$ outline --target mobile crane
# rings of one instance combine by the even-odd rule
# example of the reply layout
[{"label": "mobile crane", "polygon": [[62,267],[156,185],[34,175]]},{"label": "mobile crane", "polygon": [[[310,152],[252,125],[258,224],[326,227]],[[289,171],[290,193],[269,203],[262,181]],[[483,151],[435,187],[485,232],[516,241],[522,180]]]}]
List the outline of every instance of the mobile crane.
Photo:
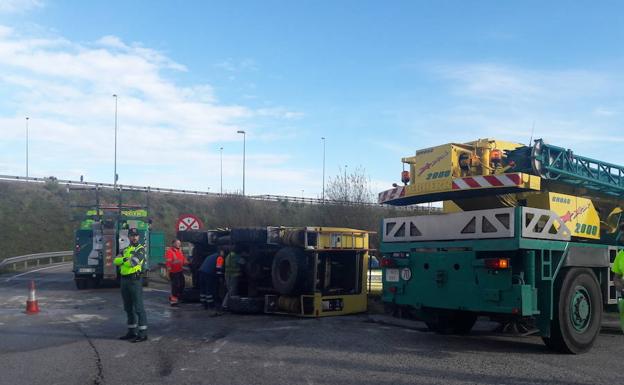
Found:
[{"label": "mobile crane", "polygon": [[603,311],[617,310],[617,296],[610,267],[622,246],[618,245],[624,202],[624,167],[580,156],[570,150],[548,144],[539,138],[530,146],[489,139],[482,139],[468,143],[451,143],[417,151],[414,156],[403,158],[402,184],[379,194],[379,203],[398,205],[443,201],[445,214],[383,219],[382,236],[383,301],[396,311],[422,319],[432,331],[443,333],[467,333],[472,329],[478,316],[489,316],[494,319],[530,323],[551,350],[577,354],[590,349],[599,334]]}]

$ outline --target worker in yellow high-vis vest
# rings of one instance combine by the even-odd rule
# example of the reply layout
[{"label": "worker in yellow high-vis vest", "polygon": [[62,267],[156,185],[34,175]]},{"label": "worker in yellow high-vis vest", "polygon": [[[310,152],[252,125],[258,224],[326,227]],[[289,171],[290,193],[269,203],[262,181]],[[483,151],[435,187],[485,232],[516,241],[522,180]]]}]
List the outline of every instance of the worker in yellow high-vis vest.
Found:
[{"label": "worker in yellow high-vis vest", "polygon": [[146,260],[145,246],[139,243],[139,234],[136,228],[131,228],[128,233],[130,245],[124,249],[122,254],[114,259],[114,264],[120,267],[120,275],[121,293],[124,305],[124,309],[127,314],[127,320],[128,330],[126,335],[119,338],[133,342],[142,342],[147,340],[147,323],[146,314],[143,303],[143,292],[142,287],[143,279],[142,275]]},{"label": "worker in yellow high-vis vest", "polygon": [[[620,325],[623,332],[624,332],[624,266],[624,248],[617,253],[617,254],[611,269],[613,271],[614,275],[613,281],[617,291],[620,294],[618,302],[618,307],[620,319]],[[620,228],[620,235],[624,234],[624,224]]]}]

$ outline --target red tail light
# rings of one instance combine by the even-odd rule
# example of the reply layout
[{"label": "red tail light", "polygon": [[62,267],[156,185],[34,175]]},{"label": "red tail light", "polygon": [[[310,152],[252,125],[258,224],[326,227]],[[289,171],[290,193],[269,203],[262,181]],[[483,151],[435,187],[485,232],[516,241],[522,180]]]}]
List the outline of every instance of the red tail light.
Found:
[{"label": "red tail light", "polygon": [[484,260],[484,263],[487,268],[495,270],[500,270],[507,269],[510,267],[509,263],[509,259],[505,258],[489,258]]},{"label": "red tail light", "polygon": [[392,259],[383,257],[381,261],[381,267],[394,267],[395,265],[395,261]]},{"label": "red tail light", "polygon": [[219,255],[216,260],[216,268],[223,268],[224,264],[224,257]]}]

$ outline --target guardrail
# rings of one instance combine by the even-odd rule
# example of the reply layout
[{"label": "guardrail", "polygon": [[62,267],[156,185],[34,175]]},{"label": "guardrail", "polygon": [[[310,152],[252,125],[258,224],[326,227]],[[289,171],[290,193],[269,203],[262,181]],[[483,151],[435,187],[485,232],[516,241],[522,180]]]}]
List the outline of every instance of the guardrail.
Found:
[{"label": "guardrail", "polygon": [[12,270],[17,270],[19,265],[23,264],[23,268],[26,269],[30,266],[38,266],[44,264],[49,264],[61,262],[64,262],[73,258],[73,251],[61,251],[57,252],[52,252],[32,254],[25,255],[6,258],[0,262],[0,270],[4,269],[8,266],[12,266]]},{"label": "guardrail", "polygon": [[[117,189],[122,190],[165,193],[202,196],[221,197],[237,197],[255,200],[278,202],[284,202],[308,204],[319,204],[342,205],[376,207],[392,207],[396,209],[414,211],[424,213],[432,213],[441,212],[442,208],[429,205],[392,206],[369,202],[354,202],[335,200],[276,195],[251,195],[243,196],[239,194],[226,193],[224,194],[192,190],[175,189],[117,184]],[[78,186],[111,189],[115,189],[115,185],[108,183],[104,183],[81,181],[64,180],[53,177],[44,178],[0,175],[0,180],[7,180],[39,183],[54,182],[68,186]]]}]

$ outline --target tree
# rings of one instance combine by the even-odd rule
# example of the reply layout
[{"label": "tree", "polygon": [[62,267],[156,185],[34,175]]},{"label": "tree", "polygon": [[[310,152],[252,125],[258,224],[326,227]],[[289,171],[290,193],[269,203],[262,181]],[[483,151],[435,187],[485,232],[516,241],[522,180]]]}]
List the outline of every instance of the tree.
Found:
[{"label": "tree", "polygon": [[326,189],[326,197],[331,200],[355,203],[371,203],[374,201],[372,191],[370,187],[370,178],[366,175],[364,167],[358,166],[348,175],[346,165],[345,168],[339,168],[339,174],[334,177],[330,177]]}]

